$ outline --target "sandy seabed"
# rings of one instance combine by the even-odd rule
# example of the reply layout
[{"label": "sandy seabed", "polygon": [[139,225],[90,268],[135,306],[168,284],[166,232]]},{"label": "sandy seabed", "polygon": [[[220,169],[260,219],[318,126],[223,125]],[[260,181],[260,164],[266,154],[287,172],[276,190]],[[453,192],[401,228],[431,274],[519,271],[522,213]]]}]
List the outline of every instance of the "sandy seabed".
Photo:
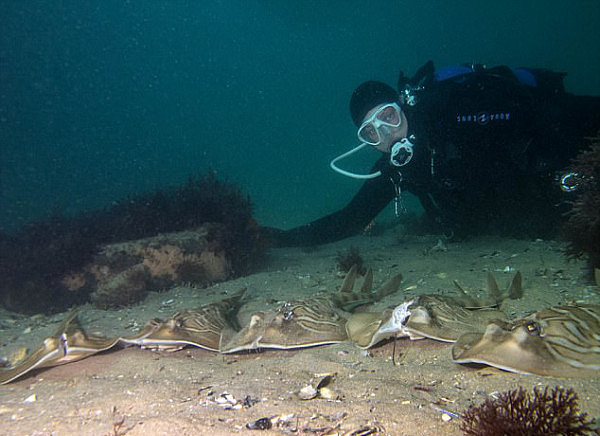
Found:
[{"label": "sandy seabed", "polygon": [[[38,371],[0,388],[0,435],[202,435],[255,434],[260,431],[246,429],[246,425],[266,416],[276,424],[264,434],[348,434],[367,427],[374,431],[354,434],[425,435],[461,435],[459,414],[472,404],[478,404],[495,392],[540,386],[573,388],[579,397],[579,407],[591,417],[600,417],[600,377],[576,378],[555,378],[515,374],[488,367],[471,367],[452,363],[449,344],[428,340],[413,341],[402,339],[379,345],[367,353],[349,343],[294,350],[277,350],[223,355],[192,347],[176,352],[156,352],[135,348],[117,349],[70,364]],[[501,288],[507,286],[516,269],[523,273],[524,298],[505,301],[502,307],[511,318],[520,317],[542,308],[566,302],[600,303],[599,289],[586,281],[584,262],[566,260],[561,243],[553,241],[530,241],[487,237],[447,244],[447,251],[430,250],[438,241],[437,237],[405,237],[390,230],[381,236],[360,236],[309,250],[295,248],[271,250],[262,272],[206,288],[180,287],[152,294],[140,304],[118,310],[102,311],[86,305],[80,310],[80,319],[87,331],[112,336],[134,334],[149,318],[167,318],[177,311],[214,301],[247,286],[253,299],[239,311],[242,324],[253,311],[275,306],[278,301],[338,290],[344,276],[337,271],[337,254],[357,246],[367,265],[374,269],[376,287],[398,272],[404,275],[403,287],[411,291],[395,293],[374,306],[379,310],[421,293],[452,292],[454,279],[467,289],[485,293],[487,271],[493,271]],[[31,317],[2,311],[0,315],[0,333],[4,356],[22,347],[35,348],[52,333],[65,314]],[[308,385],[315,385],[326,375],[332,375],[327,398],[300,399],[297,391]]]}]

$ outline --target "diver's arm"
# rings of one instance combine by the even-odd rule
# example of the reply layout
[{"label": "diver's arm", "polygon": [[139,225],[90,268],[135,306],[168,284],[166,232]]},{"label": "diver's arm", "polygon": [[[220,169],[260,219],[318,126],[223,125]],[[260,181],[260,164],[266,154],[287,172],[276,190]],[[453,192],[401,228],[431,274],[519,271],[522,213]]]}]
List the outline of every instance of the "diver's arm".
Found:
[{"label": "diver's arm", "polygon": [[[301,226],[279,233],[276,239],[276,246],[303,246],[323,244],[340,240],[358,233],[366,227],[385,207],[395,196],[394,186],[385,171],[383,175],[366,181],[348,205],[338,211],[305,225]],[[387,158],[382,158],[376,164],[373,170],[381,169],[383,163],[387,162]]]}]

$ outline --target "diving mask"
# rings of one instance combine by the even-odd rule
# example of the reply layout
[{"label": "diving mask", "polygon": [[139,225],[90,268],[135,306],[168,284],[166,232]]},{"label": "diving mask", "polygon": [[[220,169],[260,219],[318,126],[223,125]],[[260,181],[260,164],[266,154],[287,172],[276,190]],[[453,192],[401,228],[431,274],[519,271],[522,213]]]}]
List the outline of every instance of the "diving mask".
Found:
[{"label": "diving mask", "polygon": [[382,143],[382,142],[385,137],[390,135],[390,128],[396,128],[400,126],[402,122],[401,111],[400,107],[395,102],[390,104],[386,104],[378,109],[366,120],[362,123],[357,132],[358,139],[364,143],[373,146],[377,146]]}]

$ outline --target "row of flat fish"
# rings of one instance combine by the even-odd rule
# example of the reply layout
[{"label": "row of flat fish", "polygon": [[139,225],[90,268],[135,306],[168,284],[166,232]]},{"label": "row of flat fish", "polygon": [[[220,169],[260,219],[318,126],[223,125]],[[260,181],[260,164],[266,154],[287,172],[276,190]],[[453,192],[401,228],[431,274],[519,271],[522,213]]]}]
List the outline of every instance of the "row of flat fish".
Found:
[{"label": "row of flat fish", "polygon": [[402,280],[401,274],[394,276],[377,290],[373,291],[373,274],[369,269],[358,292],[354,290],[357,277],[356,268],[351,268],[339,292],[331,295],[318,295],[305,299],[284,302],[274,310],[254,312],[245,326],[238,326],[236,315],[244,300],[244,290],[220,301],[177,313],[167,320],[152,319],[136,335],[109,339],[87,334],[79,324],[75,311],[62,323],[54,336],[47,338],[39,348],[11,367],[0,369],[0,384],[8,383],[36,369],[72,362],[120,345],[135,345],[144,348],[174,351],[190,345],[221,353],[231,353],[261,349],[295,349],[351,341],[361,348],[369,348],[386,339],[394,337],[427,338],[452,343],[452,357],[455,362],[487,364],[513,372],[554,376],[568,376],[592,373],[600,368],[600,305],[559,306],[539,311],[523,319],[511,322],[499,308],[505,298],[520,298],[522,294],[521,274],[516,274],[506,292],[501,293],[492,274],[488,275],[488,296],[476,299],[457,284],[458,295],[422,295],[384,311],[364,312],[358,310],[398,291]]}]

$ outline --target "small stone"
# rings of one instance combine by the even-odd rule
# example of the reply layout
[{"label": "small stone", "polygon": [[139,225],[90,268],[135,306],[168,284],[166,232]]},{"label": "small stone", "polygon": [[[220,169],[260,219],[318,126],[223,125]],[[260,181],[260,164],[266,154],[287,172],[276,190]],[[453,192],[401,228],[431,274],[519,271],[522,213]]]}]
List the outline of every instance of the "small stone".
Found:
[{"label": "small stone", "polygon": [[32,394],[23,401],[26,403],[33,403],[37,401],[37,397],[36,394]]},{"label": "small stone", "polygon": [[335,400],[339,398],[339,396],[335,391],[330,388],[326,387],[323,387],[319,389],[319,394],[323,399],[330,400]]},{"label": "small stone", "polygon": [[35,322],[41,322],[45,319],[45,315],[40,313],[39,313],[31,316],[30,319]]},{"label": "small stone", "polygon": [[247,430],[248,429],[255,430],[268,430],[272,428],[273,424],[270,418],[266,417],[264,417],[246,425]]},{"label": "small stone", "polygon": [[3,405],[0,405],[0,415],[3,414],[8,413],[13,411],[13,409]]},{"label": "small stone", "polygon": [[453,419],[452,416],[447,413],[442,413],[441,417],[442,421],[447,422],[451,421]]},{"label": "small stone", "polygon": [[312,386],[311,385],[303,387],[300,391],[299,390],[298,397],[303,400],[308,400],[316,398],[318,394],[318,390]]}]

